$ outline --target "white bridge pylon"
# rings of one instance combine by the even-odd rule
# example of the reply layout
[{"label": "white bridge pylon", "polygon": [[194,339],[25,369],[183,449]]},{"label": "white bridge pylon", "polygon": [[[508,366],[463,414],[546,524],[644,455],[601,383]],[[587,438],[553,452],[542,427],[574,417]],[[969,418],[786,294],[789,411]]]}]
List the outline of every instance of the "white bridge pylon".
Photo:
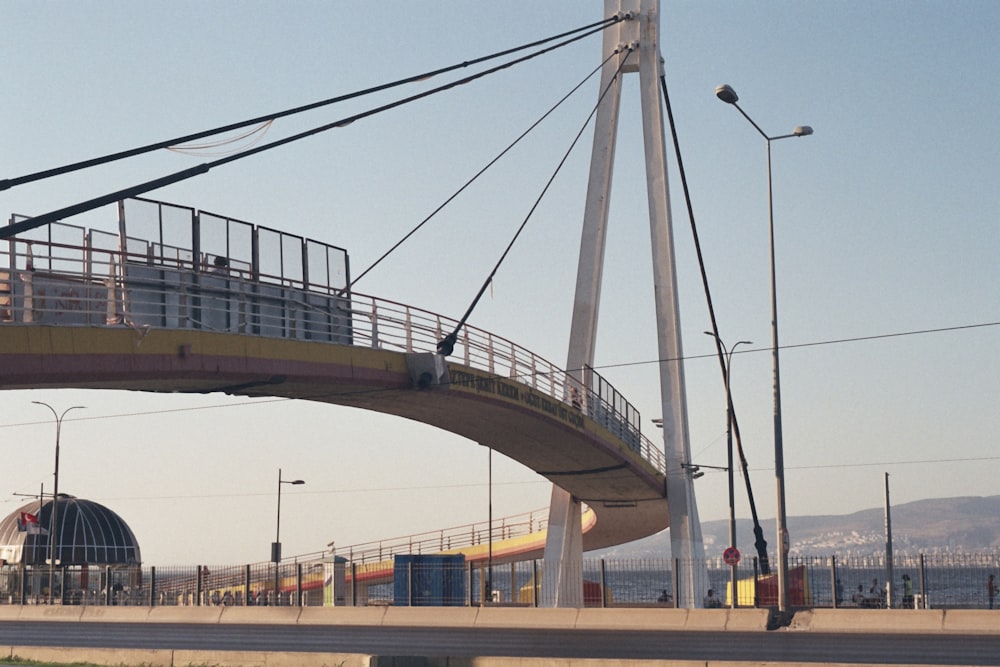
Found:
[{"label": "white bridge pylon", "polygon": [[[639,73],[656,314],[667,495],[669,506],[671,555],[680,571],[674,597],[678,607],[700,607],[698,595],[707,589],[703,542],[691,476],[676,474],[691,457],[686,402],[674,249],[667,183],[663,107],[659,84],[663,64],[658,42],[659,0],[605,0],[605,15],[626,17],[604,32],[600,91],[608,90],[597,110],[567,363],[568,372],[582,382],[590,381],[583,369],[593,367],[622,80],[618,73]],[[559,486],[553,484],[544,557],[541,603],[550,607],[583,607],[581,502]]]}]

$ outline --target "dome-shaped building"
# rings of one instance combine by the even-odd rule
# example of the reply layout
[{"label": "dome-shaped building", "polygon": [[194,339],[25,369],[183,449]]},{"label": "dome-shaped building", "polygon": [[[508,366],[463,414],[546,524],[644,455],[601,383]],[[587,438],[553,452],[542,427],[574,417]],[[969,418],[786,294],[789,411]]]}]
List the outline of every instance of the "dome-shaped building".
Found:
[{"label": "dome-shaped building", "polygon": [[[0,521],[0,557],[3,561],[6,576],[0,577],[0,593],[25,601],[30,598],[40,601],[52,598],[49,591],[54,591],[56,601],[77,604],[93,601],[119,599],[120,593],[141,584],[141,561],[139,545],[133,532],[120,516],[101,504],[60,493],[57,503],[54,550],[56,556],[54,568],[50,556],[52,549],[52,500],[34,501],[20,507]],[[99,576],[90,576],[95,568]]]},{"label": "dome-shaped building", "polygon": [[[58,500],[55,533],[55,550],[57,562],[62,566],[95,565],[136,565],[141,563],[140,550],[134,533],[119,515],[99,503],[60,493]],[[22,506],[0,521],[0,557],[8,563],[29,566],[45,565],[50,559],[52,500],[48,499],[41,502],[35,501]]]}]

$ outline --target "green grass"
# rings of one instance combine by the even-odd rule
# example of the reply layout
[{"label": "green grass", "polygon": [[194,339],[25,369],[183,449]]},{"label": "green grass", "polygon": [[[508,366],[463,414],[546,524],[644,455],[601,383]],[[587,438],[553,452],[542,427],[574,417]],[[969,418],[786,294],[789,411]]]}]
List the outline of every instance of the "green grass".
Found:
[{"label": "green grass", "polygon": [[112,666],[104,664],[85,662],[59,662],[39,661],[20,658],[16,656],[9,658],[0,658],[0,665],[26,665],[32,667],[147,667],[146,662],[139,665],[131,665],[124,663]]},{"label": "green grass", "polygon": [[92,663],[77,662],[69,663],[65,663],[45,662],[18,658],[17,656],[9,658],[0,658],[0,665],[29,665],[33,667],[99,667]]}]

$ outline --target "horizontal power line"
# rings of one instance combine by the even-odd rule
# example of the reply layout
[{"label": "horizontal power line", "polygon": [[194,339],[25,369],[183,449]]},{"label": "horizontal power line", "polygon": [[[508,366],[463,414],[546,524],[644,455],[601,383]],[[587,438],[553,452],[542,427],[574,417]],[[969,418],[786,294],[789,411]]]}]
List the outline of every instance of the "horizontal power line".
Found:
[{"label": "horizontal power line", "polygon": [[[473,483],[359,488],[285,491],[286,494],[323,496],[374,493],[390,493],[471,488],[485,488],[490,484],[486,481]],[[837,464],[823,464],[799,466],[786,466],[785,470],[795,470],[855,468],[913,465],[938,465],[948,463],[969,463],[992,462],[1000,460],[1000,456],[936,459],[914,459],[902,461],[880,461]],[[264,497],[274,498],[274,491],[269,492],[154,495],[150,496],[125,496],[103,497],[96,499],[103,501],[144,501],[191,500]],[[500,482],[493,480],[492,487],[506,487],[551,484],[549,480],[541,479],[533,480]],[[769,467],[750,467],[751,472],[766,472],[774,469]],[[724,469],[706,469],[707,474],[722,474]],[[708,466],[698,466],[702,468],[711,468]]]},{"label": "horizontal power line", "polygon": [[[779,345],[779,350],[786,350],[840,344],[871,341],[891,338],[960,331],[981,328],[1000,326],[1000,322],[986,322],[976,324],[907,331],[847,338],[833,339],[803,343]],[[669,358],[598,365],[592,366],[595,370],[653,364],[672,361],[685,361],[712,358],[716,358],[717,354],[713,352],[708,354],[692,355],[685,355],[679,359]],[[770,352],[772,347],[758,347],[754,348],[745,348],[735,351],[737,355],[748,354],[766,351]]]},{"label": "horizontal power line", "polygon": [[[87,416],[82,414],[65,419],[64,422],[77,422],[167,414],[216,409],[235,408],[277,402],[286,402],[300,399],[273,397],[222,404],[172,408],[104,415]],[[814,347],[818,346],[870,341],[890,338],[960,331],[980,328],[1000,326],[1000,321],[984,323],[899,332],[786,345],[780,346],[780,349],[788,349]],[[595,366],[594,369],[618,368],[659,363],[663,361],[674,361],[670,359],[657,359]],[[52,419],[7,424],[0,424],[0,429],[27,426],[50,424]],[[711,358],[715,358],[715,353],[683,356],[683,361]],[[739,350],[736,354],[746,354],[765,351],[770,351],[770,347]],[[364,390],[363,394],[387,391],[399,391],[395,389]],[[324,394],[311,397],[317,399],[332,395]],[[342,395],[357,395],[353,392]]]}]

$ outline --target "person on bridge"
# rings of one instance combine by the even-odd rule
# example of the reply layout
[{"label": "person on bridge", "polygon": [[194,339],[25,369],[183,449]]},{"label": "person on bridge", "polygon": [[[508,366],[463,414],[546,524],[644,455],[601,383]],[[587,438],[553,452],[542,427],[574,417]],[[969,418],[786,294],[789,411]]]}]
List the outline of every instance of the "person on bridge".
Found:
[{"label": "person on bridge", "polygon": [[704,608],[721,608],[722,604],[719,598],[715,597],[713,589],[709,589],[704,599],[703,604]]},{"label": "person on bridge", "polygon": [[997,586],[995,581],[994,574],[991,573],[988,577],[987,586],[989,609],[994,609],[994,601],[997,590]]},{"label": "person on bridge", "polygon": [[[883,591],[879,586],[877,578],[873,578],[872,584],[869,590],[869,598],[873,601],[881,603],[883,595]],[[876,606],[882,606],[880,603]]]},{"label": "person on bridge", "polygon": [[908,574],[902,574],[903,586],[903,595],[902,602],[903,608],[907,608],[909,609],[914,608],[913,584],[911,579]]},{"label": "person on bridge", "polygon": [[223,275],[227,275],[229,273],[228,264],[228,260],[222,256],[216,256],[213,262],[213,266],[211,270],[211,273]]}]

